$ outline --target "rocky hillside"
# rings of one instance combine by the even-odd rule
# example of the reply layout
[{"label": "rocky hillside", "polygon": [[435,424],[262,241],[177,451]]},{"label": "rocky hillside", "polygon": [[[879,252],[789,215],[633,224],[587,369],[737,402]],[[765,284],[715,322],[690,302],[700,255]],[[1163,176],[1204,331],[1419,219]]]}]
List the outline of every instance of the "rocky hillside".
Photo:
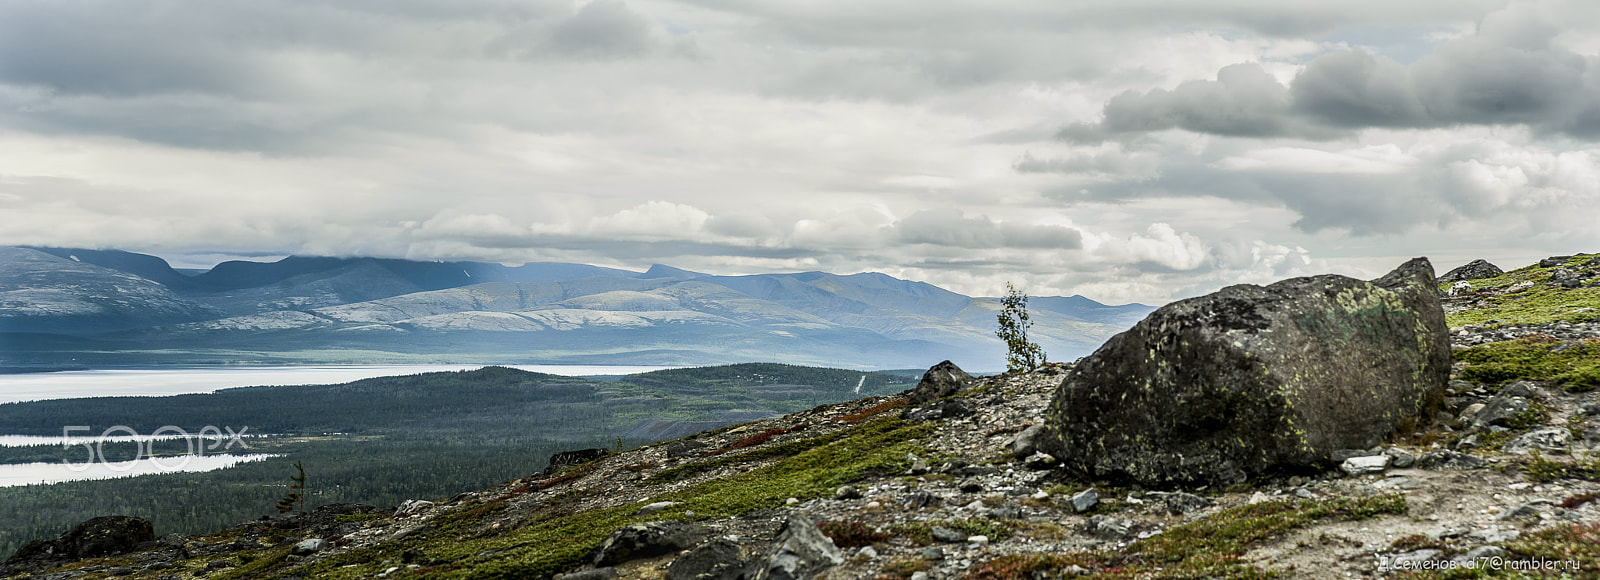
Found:
[{"label": "rocky hillside", "polygon": [[[1103,349],[1078,367],[1058,364],[1034,371],[971,380],[949,366],[933,369],[915,391],[827,406],[636,449],[557,466],[489,489],[386,506],[327,505],[304,515],[274,516],[205,535],[179,538],[119,520],[90,521],[56,540],[34,543],[7,562],[12,574],[56,578],[666,578],[673,579],[800,578],[1026,579],[1077,576],[1104,578],[1338,578],[1390,576],[1600,578],[1600,324],[1592,315],[1600,289],[1566,283],[1573,275],[1593,280],[1599,259],[1577,256],[1481,278],[1442,281],[1452,361],[1447,372],[1419,403],[1400,397],[1388,434],[1372,445],[1239,467],[1251,476],[1229,483],[1143,485],[1136,470],[1095,472],[1079,458],[1039,453],[1042,437],[1070,438],[1051,418],[1066,385],[1090,385],[1090,367],[1104,367],[1116,349]],[[1234,326],[1218,332],[1241,345],[1303,333],[1314,352],[1320,335],[1388,341],[1373,332],[1415,332],[1424,341],[1435,332],[1404,317],[1415,309],[1390,298],[1394,279],[1371,282],[1301,279],[1260,291],[1265,297],[1297,287],[1341,288],[1334,302],[1354,319],[1292,317],[1237,327],[1262,305],[1227,299]],[[1194,423],[1195,433],[1223,432],[1237,423]],[[1432,364],[1399,356],[1398,369]]]}]

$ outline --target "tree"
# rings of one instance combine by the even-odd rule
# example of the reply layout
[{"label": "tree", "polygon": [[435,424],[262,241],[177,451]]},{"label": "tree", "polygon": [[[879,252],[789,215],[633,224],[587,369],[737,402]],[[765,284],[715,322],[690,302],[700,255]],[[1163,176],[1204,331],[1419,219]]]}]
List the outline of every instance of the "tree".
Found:
[{"label": "tree", "polygon": [[306,489],[307,477],[300,460],[293,464],[299,475],[291,476],[292,483],[289,487],[290,492],[277,502],[276,509],[281,513],[288,513],[293,511],[298,507],[301,532],[304,533],[305,513],[305,498],[304,493]]},{"label": "tree", "polygon": [[997,337],[1006,343],[1008,349],[1007,360],[1008,370],[1019,370],[1032,371],[1045,364],[1045,354],[1041,346],[1028,340],[1027,330],[1032,324],[1026,307],[1028,297],[1014,288],[1012,284],[1007,282],[1007,295],[1001,300],[1002,309],[998,317],[999,328],[996,332]]}]

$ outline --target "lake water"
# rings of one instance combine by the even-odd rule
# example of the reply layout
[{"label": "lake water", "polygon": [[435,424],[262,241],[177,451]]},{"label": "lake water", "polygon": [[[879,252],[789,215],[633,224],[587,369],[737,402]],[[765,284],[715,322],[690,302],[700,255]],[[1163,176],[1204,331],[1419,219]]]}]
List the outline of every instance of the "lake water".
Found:
[{"label": "lake water", "polygon": [[202,472],[228,468],[245,462],[258,461],[277,456],[272,454],[224,455],[189,455],[174,457],[146,458],[134,461],[64,464],[60,463],[39,463],[0,465],[0,487],[59,483],[68,481],[106,479],[161,473],[188,472]]},{"label": "lake water", "polygon": [[[335,384],[376,377],[443,371],[475,370],[486,365],[361,365],[357,366],[214,367],[172,369],[132,369],[71,371],[18,374],[0,374],[0,403],[52,399],[112,396],[157,396],[211,392],[225,388],[253,386]],[[539,365],[502,365],[527,371],[570,376],[622,375],[683,367],[671,366]]]}]

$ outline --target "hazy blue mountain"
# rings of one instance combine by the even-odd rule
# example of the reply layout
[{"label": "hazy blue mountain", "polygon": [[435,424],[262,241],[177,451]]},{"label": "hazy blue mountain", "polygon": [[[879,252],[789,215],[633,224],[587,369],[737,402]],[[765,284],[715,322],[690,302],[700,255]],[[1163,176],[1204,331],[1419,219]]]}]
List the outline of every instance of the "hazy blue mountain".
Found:
[{"label": "hazy blue mountain", "polygon": [[0,247],[0,332],[84,334],[216,318],[221,312],[182,298],[165,286],[136,275],[29,248]]},{"label": "hazy blue mountain", "polygon": [[[1004,345],[992,334],[1000,305],[996,299],[968,297],[930,285],[873,273],[838,275],[820,272],[718,277],[657,264],[644,274],[575,264],[532,264],[516,267],[470,262],[431,262],[362,258],[288,258],[271,263],[229,262],[196,276],[182,276],[157,258],[123,252],[12,248],[0,256],[0,272],[29,272],[11,275],[10,318],[0,318],[0,332],[13,333],[0,348],[0,366],[59,364],[66,358],[109,364],[183,362],[231,362],[284,363],[430,362],[707,364],[755,361],[884,368],[924,367],[945,358],[979,370],[1003,366]],[[1153,309],[1142,305],[1106,306],[1082,297],[1035,297],[1031,303],[1035,325],[1031,336],[1057,361],[1082,356]],[[102,302],[131,304],[123,309],[96,313],[97,326],[69,316],[67,306]],[[17,347],[22,332],[56,333],[94,342],[95,348],[73,348],[83,340],[28,338],[26,348]],[[141,271],[172,282],[179,290],[133,274]]]},{"label": "hazy blue mountain", "polygon": [[118,250],[99,250],[44,247],[30,247],[28,248],[63,258],[94,265],[135,275],[163,285],[174,291],[182,291],[199,287],[191,277],[172,268],[164,259],[154,256]]}]

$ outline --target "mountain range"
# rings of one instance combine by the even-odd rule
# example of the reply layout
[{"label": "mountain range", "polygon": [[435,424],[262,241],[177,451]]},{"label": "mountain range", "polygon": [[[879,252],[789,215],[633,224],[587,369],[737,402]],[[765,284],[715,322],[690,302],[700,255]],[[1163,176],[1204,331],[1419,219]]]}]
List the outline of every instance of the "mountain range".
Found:
[{"label": "mountain range", "polygon": [[[177,271],[160,257],[123,251],[33,247],[0,247],[0,365],[11,369],[196,364],[404,363],[408,362],[689,365],[760,361],[866,368],[924,367],[945,358],[978,369],[1003,367],[1004,345],[993,335],[999,299],[966,296],[934,286],[875,273],[841,275],[819,272],[718,277],[657,264],[645,272],[563,263],[531,263],[515,267],[487,263],[292,256],[275,262],[229,261],[202,272]],[[1032,298],[1029,304],[1034,324],[1030,335],[1055,361],[1079,358],[1154,309],[1140,304],[1111,306],[1074,296]]]}]

